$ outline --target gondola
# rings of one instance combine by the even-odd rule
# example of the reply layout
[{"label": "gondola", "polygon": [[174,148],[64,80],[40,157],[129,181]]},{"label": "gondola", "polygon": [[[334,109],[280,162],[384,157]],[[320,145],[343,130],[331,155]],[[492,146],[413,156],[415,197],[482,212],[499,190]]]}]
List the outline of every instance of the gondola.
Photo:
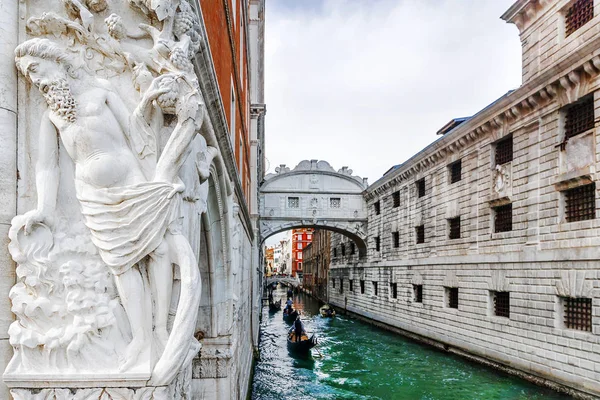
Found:
[{"label": "gondola", "polygon": [[288,333],[287,342],[289,351],[299,354],[305,354],[309,353],[311,348],[315,347],[317,344],[317,339],[315,333],[309,338],[307,334],[303,333],[300,341],[295,341],[295,334],[293,326]]},{"label": "gondola", "polygon": [[320,310],[319,310],[322,317],[328,317],[330,318],[335,317],[336,313],[334,308],[327,304],[321,307]]},{"label": "gondola", "polygon": [[294,310],[289,314],[288,315],[284,309],[283,318],[286,322],[293,323],[296,319],[299,314],[297,310]]},{"label": "gondola", "polygon": [[269,303],[269,311],[272,312],[276,312],[280,310],[281,310],[281,299],[277,302],[273,302]]}]

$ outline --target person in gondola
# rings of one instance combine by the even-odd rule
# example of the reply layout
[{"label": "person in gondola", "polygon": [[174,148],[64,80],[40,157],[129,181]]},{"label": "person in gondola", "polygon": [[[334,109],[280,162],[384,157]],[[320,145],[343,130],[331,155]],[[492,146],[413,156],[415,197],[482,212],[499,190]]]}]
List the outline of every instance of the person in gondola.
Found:
[{"label": "person in gondola", "polygon": [[273,302],[273,295],[271,291],[268,296],[268,300],[269,304],[272,304]]},{"label": "person in gondola", "polygon": [[291,288],[289,290],[288,288],[287,294],[288,298],[294,297],[293,296],[293,292]]},{"label": "person in gondola", "polygon": [[330,308],[329,307],[326,311],[327,316],[331,317],[332,315],[332,309]]},{"label": "person in gondola", "polygon": [[301,320],[300,315],[298,315],[295,321],[293,327],[294,325],[295,341],[297,341],[298,342],[302,340],[302,335],[305,334],[305,331],[303,323]]}]

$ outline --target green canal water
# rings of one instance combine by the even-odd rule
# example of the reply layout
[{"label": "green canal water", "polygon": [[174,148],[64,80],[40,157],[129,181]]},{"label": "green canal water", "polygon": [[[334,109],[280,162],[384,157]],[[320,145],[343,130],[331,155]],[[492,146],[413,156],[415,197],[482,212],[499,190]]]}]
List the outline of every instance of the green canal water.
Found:
[{"label": "green canal water", "polygon": [[[525,400],[542,399],[547,400],[570,399],[570,397],[542,388],[516,378],[414,342],[357,320],[340,315],[333,319],[321,318],[318,314],[318,303],[306,295],[294,295],[295,307],[301,310],[306,329],[310,333],[315,332],[319,339],[318,352],[313,349],[311,356],[302,359],[292,355],[287,351],[286,333],[290,326],[282,319],[282,312],[269,313],[268,306],[264,306],[261,327],[260,358],[256,365],[253,385],[252,400],[352,399],[413,400],[491,400],[496,399]],[[285,303],[285,290],[277,289],[274,295],[275,299],[282,298]]]}]

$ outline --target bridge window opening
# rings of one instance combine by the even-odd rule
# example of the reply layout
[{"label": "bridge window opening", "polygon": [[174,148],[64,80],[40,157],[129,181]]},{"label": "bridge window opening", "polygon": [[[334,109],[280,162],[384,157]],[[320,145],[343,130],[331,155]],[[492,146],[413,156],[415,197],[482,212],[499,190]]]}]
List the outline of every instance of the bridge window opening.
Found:
[{"label": "bridge window opening", "polygon": [[594,107],[593,96],[587,96],[587,97],[570,106],[566,109],[564,122],[564,139],[565,141],[572,137],[582,134],[594,128]]},{"label": "bridge window opening", "polygon": [[423,301],[423,285],[417,285],[413,284],[413,298],[414,302],[418,303],[422,303]]},{"label": "bridge window opening", "polygon": [[576,0],[573,4],[567,11],[565,15],[565,35],[567,37],[571,34],[576,31],[588,22],[593,19],[594,13],[594,0]]},{"label": "bridge window opening", "polygon": [[415,227],[416,235],[416,243],[419,244],[425,243],[425,230],[424,225],[420,225]]},{"label": "bridge window opening", "polygon": [[400,243],[399,232],[392,232],[392,236],[393,246],[394,248],[398,248],[400,247]]},{"label": "bridge window opening", "polygon": [[504,292],[492,291],[491,294],[493,302],[494,315],[502,317],[510,318],[510,292]]},{"label": "bridge window opening", "polygon": [[365,282],[364,280],[360,280],[359,285],[360,283],[360,293],[363,294],[365,293]]},{"label": "bridge window opening", "polygon": [[510,136],[495,143],[495,165],[502,165],[512,161],[513,159],[513,138],[514,137]]},{"label": "bridge window opening", "polygon": [[503,232],[512,231],[512,203],[501,206],[493,208],[494,214],[494,232],[498,233]]},{"label": "bridge window opening", "polygon": [[349,291],[352,292],[353,292],[353,280],[351,279],[349,279]]},{"label": "bridge window opening", "polygon": [[449,165],[448,168],[450,176],[450,183],[452,184],[460,181],[462,177],[462,167],[461,160],[459,160]]},{"label": "bridge window opening", "polygon": [[391,297],[394,299],[396,299],[398,298],[397,293],[397,283],[394,282],[390,284],[391,293]]},{"label": "bridge window opening", "polygon": [[378,201],[374,203],[374,207],[375,215],[380,215],[380,201]]},{"label": "bridge window opening", "polygon": [[449,239],[459,239],[460,237],[460,230],[461,226],[460,215],[459,217],[448,219],[449,237]]},{"label": "bridge window opening", "polygon": [[577,298],[563,297],[561,300],[563,307],[563,316],[564,328],[592,332],[592,298]]},{"label": "bridge window opening", "polygon": [[299,208],[299,197],[288,197],[288,208]]},{"label": "bridge window opening", "polygon": [[352,241],[350,244],[350,255],[354,255],[356,250],[355,244]]},{"label": "bridge window opening", "polygon": [[346,254],[346,249],[345,244],[341,244],[341,252],[342,256],[345,256]]},{"label": "bridge window opening", "polygon": [[458,309],[458,288],[454,287],[445,287],[446,301],[446,307],[451,308]]},{"label": "bridge window opening", "polygon": [[341,208],[341,198],[330,198],[330,208],[335,208],[337,209]]},{"label": "bridge window opening", "polygon": [[373,292],[374,296],[377,296],[378,294],[378,282],[374,281],[372,281]]},{"label": "bridge window opening", "polygon": [[393,208],[398,208],[400,205],[400,193],[401,192],[397,191],[392,194],[393,204]]},{"label": "bridge window opening", "polygon": [[379,252],[380,250],[380,238],[379,236],[374,238],[375,242],[375,251]]},{"label": "bridge window opening", "polygon": [[424,197],[425,195],[426,190],[425,183],[425,178],[419,179],[421,180],[416,181],[417,193],[418,198]]},{"label": "bridge window opening", "polygon": [[572,222],[593,219],[595,218],[595,183],[592,184],[581,186],[564,191],[565,201],[565,216],[567,222]]}]

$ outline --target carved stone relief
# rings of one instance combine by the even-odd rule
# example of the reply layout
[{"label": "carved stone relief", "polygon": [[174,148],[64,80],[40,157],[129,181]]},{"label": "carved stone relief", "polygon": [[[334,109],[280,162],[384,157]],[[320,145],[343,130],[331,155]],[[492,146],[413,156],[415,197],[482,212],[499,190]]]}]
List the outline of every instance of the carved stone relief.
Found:
[{"label": "carved stone relief", "polygon": [[495,197],[510,197],[512,194],[511,166],[512,164],[508,163],[509,164],[497,165],[493,171],[493,178],[492,183]]},{"label": "carved stone relief", "polygon": [[[560,279],[556,280],[556,292],[558,296],[576,298],[580,297],[585,298],[593,298],[593,280],[586,280],[586,271],[572,270],[567,270],[565,271],[561,271]],[[591,274],[591,271],[587,272]]]}]

